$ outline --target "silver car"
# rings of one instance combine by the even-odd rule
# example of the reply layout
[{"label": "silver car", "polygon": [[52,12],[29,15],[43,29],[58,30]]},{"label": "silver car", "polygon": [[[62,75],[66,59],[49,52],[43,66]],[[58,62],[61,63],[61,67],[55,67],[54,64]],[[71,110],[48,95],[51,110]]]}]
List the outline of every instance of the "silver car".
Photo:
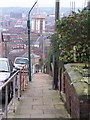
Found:
[{"label": "silver car", "polygon": [[4,84],[2,83],[4,82],[10,77],[13,72],[13,67],[14,67],[11,61],[12,60],[10,60],[7,58],[0,58],[0,84]]},{"label": "silver car", "polygon": [[[12,60],[10,60],[7,58],[0,58],[0,86],[6,82],[10,76],[14,73],[13,69],[14,67],[11,61]],[[9,85],[8,83],[8,98],[11,99],[10,97],[12,96],[13,92],[13,86],[12,81]],[[2,99],[5,100],[5,88],[3,88],[2,91]],[[1,91],[0,90],[0,92],[1,92]],[[0,95],[0,97],[1,97],[1,96]]]},{"label": "silver car", "polygon": [[21,68],[25,65],[28,65],[28,58],[26,57],[16,57],[14,61],[14,65],[16,69],[20,69]]}]

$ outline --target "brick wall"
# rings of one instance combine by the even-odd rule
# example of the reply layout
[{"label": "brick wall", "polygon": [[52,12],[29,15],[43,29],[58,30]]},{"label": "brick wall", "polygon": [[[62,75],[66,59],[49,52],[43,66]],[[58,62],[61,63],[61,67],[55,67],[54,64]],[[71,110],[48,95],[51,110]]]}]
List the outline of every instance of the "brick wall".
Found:
[{"label": "brick wall", "polygon": [[65,89],[66,101],[66,105],[67,109],[70,114],[72,118],[79,118],[80,109],[79,111],[80,108],[79,105],[79,100],[77,96],[76,95],[73,85],[71,85],[71,81],[69,76],[67,72],[65,74]]},{"label": "brick wall", "polygon": [[71,116],[71,118],[81,118],[79,119],[86,118],[84,119],[90,118],[90,104],[89,100],[88,100],[86,95],[82,95],[80,94],[79,96],[78,92],[77,94],[73,85],[74,84],[70,84],[72,83],[71,78],[70,78],[68,73],[66,72],[65,71],[64,76],[65,76],[63,81],[66,83],[63,84],[65,88],[65,95],[66,99],[65,104],[68,111]]},{"label": "brick wall", "polygon": [[80,103],[80,111],[81,119],[84,118],[90,119],[90,103]]}]

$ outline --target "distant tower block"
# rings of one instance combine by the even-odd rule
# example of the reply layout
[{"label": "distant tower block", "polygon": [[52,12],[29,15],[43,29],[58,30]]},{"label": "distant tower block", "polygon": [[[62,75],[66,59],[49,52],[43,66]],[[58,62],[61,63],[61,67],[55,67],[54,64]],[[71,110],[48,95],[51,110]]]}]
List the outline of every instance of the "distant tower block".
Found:
[{"label": "distant tower block", "polygon": [[45,16],[39,15],[35,15],[37,16],[32,16],[31,21],[31,31],[37,33],[45,33]]}]

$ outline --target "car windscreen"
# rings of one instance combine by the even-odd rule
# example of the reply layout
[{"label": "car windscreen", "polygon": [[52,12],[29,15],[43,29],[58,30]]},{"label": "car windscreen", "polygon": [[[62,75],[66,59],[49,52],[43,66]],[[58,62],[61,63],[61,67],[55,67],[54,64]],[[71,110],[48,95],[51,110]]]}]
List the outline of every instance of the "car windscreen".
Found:
[{"label": "car windscreen", "polygon": [[17,64],[28,64],[28,60],[26,59],[16,59],[15,62]]},{"label": "car windscreen", "polygon": [[7,62],[3,60],[0,60],[0,72],[8,72],[9,71],[9,67]]}]

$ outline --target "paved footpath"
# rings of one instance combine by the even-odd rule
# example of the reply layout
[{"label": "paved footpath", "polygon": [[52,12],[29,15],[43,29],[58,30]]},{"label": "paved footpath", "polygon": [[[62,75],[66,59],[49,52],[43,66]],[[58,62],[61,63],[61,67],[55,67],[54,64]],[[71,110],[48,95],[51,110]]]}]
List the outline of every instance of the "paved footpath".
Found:
[{"label": "paved footpath", "polygon": [[25,90],[21,98],[16,111],[14,115],[13,114],[13,118],[69,118],[69,116],[66,109],[65,110],[64,104],[59,94],[59,91],[57,90],[52,90],[52,80],[50,76],[46,74],[41,73],[37,73],[33,75],[31,83],[30,81],[26,90]]}]

